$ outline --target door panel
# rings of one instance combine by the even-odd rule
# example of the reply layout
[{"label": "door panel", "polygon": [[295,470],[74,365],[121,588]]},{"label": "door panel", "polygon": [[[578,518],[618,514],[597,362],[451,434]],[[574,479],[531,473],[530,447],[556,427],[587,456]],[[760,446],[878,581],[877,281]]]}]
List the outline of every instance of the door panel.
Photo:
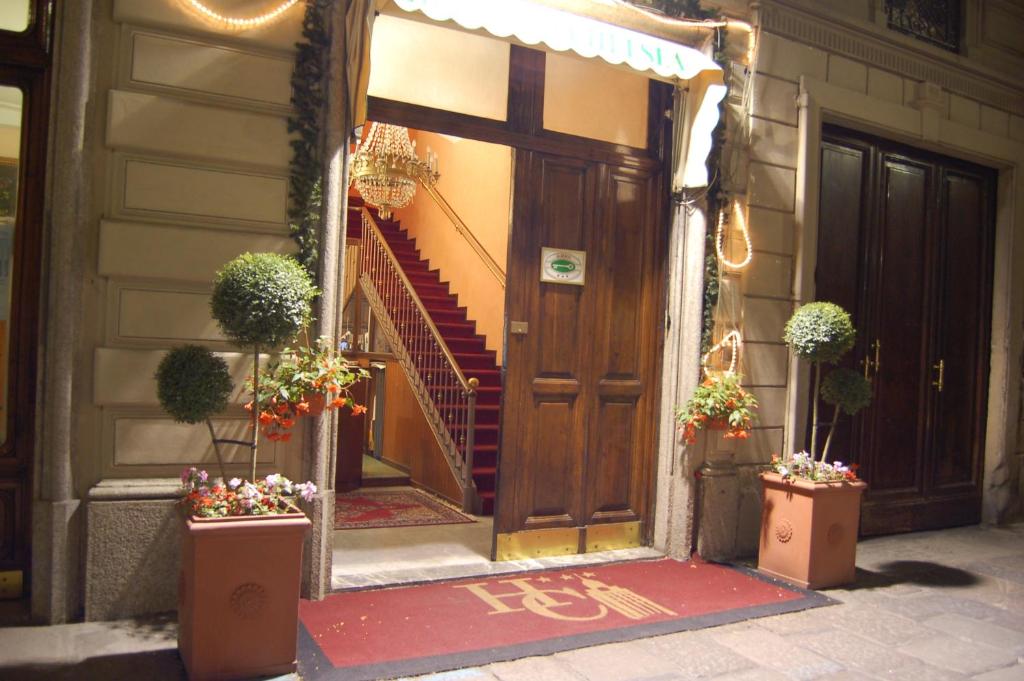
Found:
[{"label": "door panel", "polygon": [[[979,230],[977,226],[989,223],[984,178],[946,171],[942,178],[944,204],[939,305],[939,326],[944,332],[936,337],[934,358],[942,361],[943,387],[931,386],[936,404],[935,422],[943,426],[937,430],[933,447],[935,456],[929,482],[933,488],[950,491],[961,490],[970,494],[975,491],[980,474],[982,455],[978,430],[984,419],[986,397],[982,390],[988,370],[987,353],[983,351],[986,334],[978,334],[988,319],[989,296],[984,277],[977,274],[986,271],[986,255],[989,249],[987,230]],[[932,381],[937,380],[937,371],[933,369]]]},{"label": "door panel", "polygon": [[577,470],[585,448],[582,392],[587,355],[579,350],[584,338],[585,297],[591,293],[587,287],[540,284],[540,248],[545,245],[578,250],[586,249],[585,237],[592,229],[592,201],[596,185],[594,168],[585,162],[546,157],[526,152],[516,152],[516,196],[529,195],[531,205],[513,225],[511,261],[517,265],[508,275],[510,294],[518,297],[507,306],[508,319],[528,322],[528,335],[510,337],[507,347],[507,365],[514,368],[506,372],[506,424],[503,428],[501,467],[502,479],[516,479],[516,485],[503,487],[498,498],[501,510],[495,523],[505,531],[516,528],[576,527],[579,523],[581,482]]},{"label": "door panel", "polygon": [[[828,127],[822,153],[821,216],[816,277],[818,299],[835,301],[850,310],[858,330],[858,342],[847,364],[862,370],[867,359],[876,399],[841,432],[833,458],[861,463],[869,489],[863,505],[862,534],[878,534],[972,523],[980,520],[981,480],[988,365],[995,174],[987,169],[859,134]],[[942,391],[937,385],[942,360]]]},{"label": "door panel", "polygon": [[871,456],[866,465],[872,470],[885,470],[885,476],[874,481],[872,487],[874,498],[887,494],[916,494],[922,491],[920,452],[924,435],[922,370],[925,354],[925,316],[926,282],[922,260],[928,249],[926,226],[928,222],[928,169],[902,161],[886,158],[883,167],[883,210],[874,270],[878,273],[873,305],[875,310],[868,328],[874,332],[868,335],[880,344],[880,367],[874,370],[875,398],[871,408],[866,414],[871,420]]},{"label": "door panel", "polygon": [[[867,255],[866,242],[871,236],[860,229],[866,207],[861,198],[868,189],[868,174],[870,170],[870,148],[856,146],[852,143],[840,145],[824,142],[822,146],[821,223],[817,254],[817,298],[834,302],[850,312],[855,319],[867,319],[867,312],[861,309],[864,293],[861,273],[865,268],[864,259]],[[852,432],[862,424],[841,418],[836,428],[830,448],[832,460],[852,461],[853,439],[859,439],[860,435]],[[868,355],[872,341],[862,332],[857,335],[855,347],[843,361],[844,365],[859,371],[863,370],[862,359]]]},{"label": "door panel", "polygon": [[[592,542],[586,528],[627,523],[637,540],[647,504],[654,445],[654,413],[662,279],[659,255],[657,176],[651,172],[518,150],[516,154],[516,186],[509,263],[507,314],[510,322],[527,322],[527,333],[508,336],[496,533],[500,540],[536,530],[545,530],[559,542],[557,549],[545,548],[545,552],[577,552],[591,545],[605,545],[609,532]],[[540,256],[542,246],[585,251],[586,272],[584,286],[541,283]]]}]

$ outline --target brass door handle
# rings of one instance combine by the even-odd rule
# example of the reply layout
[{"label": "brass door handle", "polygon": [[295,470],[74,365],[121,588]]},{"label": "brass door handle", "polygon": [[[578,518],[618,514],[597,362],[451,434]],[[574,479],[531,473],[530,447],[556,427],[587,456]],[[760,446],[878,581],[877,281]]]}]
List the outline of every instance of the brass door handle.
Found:
[{"label": "brass door handle", "polygon": [[865,378],[870,380],[872,370],[876,376],[880,370],[880,341],[876,339],[869,347],[869,351],[873,349],[874,355],[874,360],[866,356],[860,361],[863,368]]},{"label": "brass door handle", "polygon": [[938,363],[934,364],[932,368],[938,371],[937,380],[933,381],[932,384],[940,394],[943,390],[944,384],[944,359],[940,359]]}]

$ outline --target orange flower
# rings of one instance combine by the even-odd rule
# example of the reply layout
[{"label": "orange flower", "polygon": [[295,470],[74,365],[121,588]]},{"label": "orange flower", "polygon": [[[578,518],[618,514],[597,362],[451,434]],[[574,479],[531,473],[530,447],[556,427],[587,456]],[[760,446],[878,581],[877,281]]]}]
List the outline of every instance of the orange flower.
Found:
[{"label": "orange flower", "polygon": [[309,412],[310,406],[308,402],[304,401],[301,401],[295,404],[296,411],[300,414],[305,414]]},{"label": "orange flower", "polygon": [[338,397],[333,399],[330,403],[331,408],[338,408],[345,405],[345,398]]},{"label": "orange flower", "polygon": [[367,413],[367,408],[363,405],[355,404],[352,408],[352,414],[356,416]]},{"label": "orange flower", "polygon": [[291,438],[293,433],[287,432],[279,434],[279,441],[284,442],[288,442]]},{"label": "orange flower", "polygon": [[259,416],[259,422],[263,425],[268,425],[274,421],[274,414],[268,411],[262,411]]},{"label": "orange flower", "polygon": [[279,425],[285,429],[289,429],[293,427],[295,423],[295,420],[290,418],[284,418],[279,420]]},{"label": "orange flower", "polygon": [[328,391],[331,393],[335,393],[339,392],[340,388],[337,384],[336,384],[331,383],[328,387]]}]

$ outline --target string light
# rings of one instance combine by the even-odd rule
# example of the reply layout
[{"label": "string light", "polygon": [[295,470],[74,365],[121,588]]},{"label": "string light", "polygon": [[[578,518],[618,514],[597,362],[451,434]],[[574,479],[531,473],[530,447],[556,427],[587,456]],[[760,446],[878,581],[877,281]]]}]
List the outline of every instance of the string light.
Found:
[{"label": "string light", "polygon": [[286,0],[274,9],[248,18],[230,17],[222,15],[208,7],[199,0],[188,0],[189,4],[197,11],[212,20],[239,29],[247,29],[257,27],[273,20],[297,4],[299,0]]},{"label": "string light", "polygon": [[717,255],[722,264],[731,269],[743,269],[751,262],[753,252],[748,227],[738,200],[733,205],[733,216],[737,222],[744,239],[745,245],[745,256],[743,260],[739,262],[732,262],[724,255],[724,211],[720,211],[715,242]]},{"label": "string light", "polygon": [[721,340],[710,348],[702,357],[701,362],[702,368],[705,374],[710,374],[708,363],[712,355],[718,352],[723,351],[727,348],[731,348],[731,355],[728,367],[725,371],[726,374],[734,374],[737,368],[739,356],[742,345],[742,337],[739,330],[734,329],[726,334]]}]

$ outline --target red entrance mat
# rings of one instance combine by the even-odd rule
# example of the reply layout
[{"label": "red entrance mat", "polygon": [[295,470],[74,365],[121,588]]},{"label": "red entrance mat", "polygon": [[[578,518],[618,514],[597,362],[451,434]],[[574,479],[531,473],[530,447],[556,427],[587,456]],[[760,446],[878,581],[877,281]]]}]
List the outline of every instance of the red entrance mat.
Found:
[{"label": "red entrance mat", "polygon": [[300,601],[299,665],[302,677],[312,681],[327,680],[366,681],[442,671],[595,645],[718,625],[835,603],[826,596],[791,586],[746,569],[702,562],[661,559],[482,577],[375,590],[336,593],[319,602]]}]

